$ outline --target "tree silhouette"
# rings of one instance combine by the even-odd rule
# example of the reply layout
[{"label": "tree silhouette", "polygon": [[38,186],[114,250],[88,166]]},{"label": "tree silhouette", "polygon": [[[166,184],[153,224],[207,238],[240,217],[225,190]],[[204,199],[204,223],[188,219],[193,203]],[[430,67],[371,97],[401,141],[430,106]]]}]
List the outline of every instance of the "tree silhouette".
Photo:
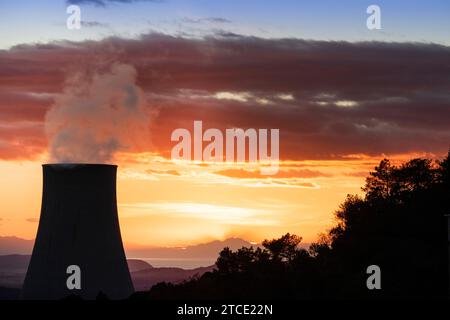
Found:
[{"label": "tree silhouette", "polygon": [[[220,252],[214,271],[177,285],[162,283],[152,287],[150,291],[136,296],[146,299],[175,299],[198,298],[204,299],[227,298],[270,298],[274,299],[289,298],[359,298],[448,298],[448,265],[447,222],[444,215],[450,213],[450,151],[443,161],[432,161],[428,159],[413,159],[399,166],[392,165],[386,158],[369,175],[363,188],[366,196],[348,195],[335,213],[336,224],[307,250],[300,248],[301,237],[287,233],[278,239],[265,240],[260,247],[241,248],[235,252],[226,247]],[[371,265],[379,265],[382,273],[382,290],[370,290],[366,287],[367,269]]]},{"label": "tree silhouette", "polygon": [[287,234],[278,239],[274,239],[270,241],[266,240],[262,242],[263,247],[267,249],[270,253],[272,260],[278,260],[290,262],[296,257],[298,247],[302,239],[301,237],[287,233]]}]

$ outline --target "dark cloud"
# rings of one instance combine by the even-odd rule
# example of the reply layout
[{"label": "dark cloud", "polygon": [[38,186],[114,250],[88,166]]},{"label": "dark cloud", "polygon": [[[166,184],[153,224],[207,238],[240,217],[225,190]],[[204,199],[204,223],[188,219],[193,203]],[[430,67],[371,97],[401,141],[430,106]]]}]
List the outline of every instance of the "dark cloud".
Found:
[{"label": "dark cloud", "polygon": [[[159,109],[152,128],[153,143],[148,149],[170,156],[170,132],[181,127],[192,129],[192,120],[203,120],[205,128],[281,128],[280,155],[285,159],[321,159],[340,158],[359,153],[372,155],[413,152],[443,153],[449,148],[450,135],[450,47],[421,43],[343,42],[314,41],[294,39],[265,39],[236,35],[231,37],[221,36],[193,39],[146,33],[138,39],[109,38],[101,41],[69,42],[17,46],[0,52],[0,108],[2,116],[0,120],[0,159],[22,152],[25,157],[46,147],[37,129],[52,100],[52,95],[61,92],[65,77],[71,70],[84,68],[87,73],[104,69],[112,60],[133,65],[138,73],[137,83],[146,93],[148,107]],[[15,137],[19,147],[13,147],[7,137]],[[24,121],[32,122],[36,125],[25,130]],[[14,122],[23,125],[15,129]]]},{"label": "dark cloud", "polygon": [[39,219],[35,218],[27,218],[26,221],[32,223],[38,223],[39,221]]},{"label": "dark cloud", "polygon": [[214,30],[214,35],[219,38],[239,38],[242,36],[239,34],[228,31],[219,29],[215,29],[217,30]]},{"label": "dark cloud", "polygon": [[220,23],[231,23],[232,21],[228,19],[219,17],[209,17],[204,19],[209,22]]},{"label": "dark cloud", "polygon": [[104,7],[108,5],[108,4],[117,3],[124,3],[145,2],[162,2],[165,0],[67,0],[67,4],[70,4],[83,5],[83,4],[100,6]]},{"label": "dark cloud", "polygon": [[108,27],[108,24],[99,22],[97,21],[81,21],[81,25],[84,27],[92,28],[95,27]]},{"label": "dark cloud", "polygon": [[231,23],[232,21],[228,19],[220,17],[214,17],[198,18],[194,18],[186,17],[182,19],[182,22],[195,24],[199,24],[207,22],[208,23],[221,23],[219,24],[226,23]]}]

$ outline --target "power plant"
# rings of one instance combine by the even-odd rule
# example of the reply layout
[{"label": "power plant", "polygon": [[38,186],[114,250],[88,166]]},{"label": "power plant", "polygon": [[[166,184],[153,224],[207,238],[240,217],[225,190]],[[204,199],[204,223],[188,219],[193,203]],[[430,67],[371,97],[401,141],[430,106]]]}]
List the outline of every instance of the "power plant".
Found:
[{"label": "power plant", "polygon": [[44,164],[43,169],[43,185],[42,204],[39,225],[30,263],[27,272],[22,291],[22,299],[44,300],[51,299],[62,299],[75,294],[84,299],[94,299],[100,294],[104,294],[110,299],[124,299],[130,296],[134,290],[127,264],[122,242],[118,217],[116,197],[116,184],[117,166],[98,164]]}]

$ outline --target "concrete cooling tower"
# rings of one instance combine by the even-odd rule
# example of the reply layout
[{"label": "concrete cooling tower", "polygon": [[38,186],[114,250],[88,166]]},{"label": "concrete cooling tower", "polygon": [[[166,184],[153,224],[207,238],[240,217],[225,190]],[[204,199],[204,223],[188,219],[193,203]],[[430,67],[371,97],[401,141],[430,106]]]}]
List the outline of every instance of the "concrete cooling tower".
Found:
[{"label": "concrete cooling tower", "polygon": [[[123,248],[118,218],[116,199],[116,180],[117,166],[97,164],[45,164],[43,168],[43,191],[40,221],[31,259],[27,272],[22,292],[22,299],[61,299],[71,295],[77,295],[85,299],[94,299],[101,292],[111,299],[124,299],[131,295],[134,291]],[[79,286],[74,288],[71,284],[73,277],[79,277]]]}]

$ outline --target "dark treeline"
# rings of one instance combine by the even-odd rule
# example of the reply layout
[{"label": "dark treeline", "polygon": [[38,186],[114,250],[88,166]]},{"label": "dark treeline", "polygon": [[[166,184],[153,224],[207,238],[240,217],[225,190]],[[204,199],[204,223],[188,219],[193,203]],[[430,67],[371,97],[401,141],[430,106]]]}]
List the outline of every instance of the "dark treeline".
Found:
[{"label": "dark treeline", "polygon": [[[180,284],[160,283],[154,286],[147,292],[136,293],[132,299],[262,299],[371,298],[448,298],[448,262],[447,225],[445,214],[450,214],[450,152],[443,161],[434,161],[427,159],[415,159],[398,166],[392,165],[389,160],[383,160],[367,178],[363,189],[365,196],[348,195],[335,214],[337,224],[307,250],[298,247],[302,237],[287,234],[278,239],[263,241],[263,248],[242,248],[235,252],[227,248],[223,249],[216,263],[216,270]],[[381,290],[367,290],[366,281],[369,276],[366,272],[367,267],[373,264],[381,267]]]}]

